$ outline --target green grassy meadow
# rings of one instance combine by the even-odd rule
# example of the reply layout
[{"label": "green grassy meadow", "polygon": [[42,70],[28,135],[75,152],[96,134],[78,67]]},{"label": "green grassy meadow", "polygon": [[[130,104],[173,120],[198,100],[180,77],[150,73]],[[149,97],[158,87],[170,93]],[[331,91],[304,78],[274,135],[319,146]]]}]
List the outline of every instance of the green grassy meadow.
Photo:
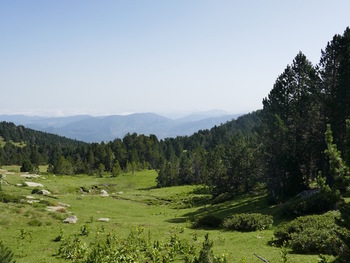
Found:
[{"label": "green grassy meadow", "polygon": [[[155,188],[156,172],[152,170],[139,172],[135,174],[124,174],[112,179],[107,173],[103,178],[88,175],[68,176],[56,176],[44,173],[38,178],[25,179],[17,166],[3,166],[0,173],[5,175],[2,192],[16,196],[20,196],[24,201],[27,196],[32,196],[41,203],[6,203],[0,202],[0,238],[14,253],[16,262],[70,262],[56,256],[60,243],[52,241],[63,231],[63,239],[81,233],[81,227],[85,225],[89,227],[89,235],[80,237],[85,244],[93,243],[101,236],[112,233],[121,238],[126,237],[130,232],[140,225],[155,240],[167,240],[171,234],[175,234],[200,248],[206,232],[214,243],[214,254],[226,253],[230,262],[263,262],[253,255],[255,253],[272,262],[280,262],[281,256],[281,248],[269,245],[273,238],[273,228],[268,230],[245,233],[219,230],[200,230],[191,228],[191,221],[200,216],[210,212],[223,218],[235,213],[248,212],[259,212],[273,215],[276,223],[278,223],[277,208],[266,206],[266,195],[262,192],[253,193],[228,202],[215,205],[209,204],[209,195],[201,193],[199,186],[189,186],[162,188]],[[43,188],[52,192],[51,196],[32,194],[33,187],[16,185],[28,181],[44,184]],[[306,255],[288,254],[288,262],[318,262],[317,255]],[[57,205],[59,202],[70,205],[66,211],[56,212],[50,212],[46,210],[47,205]],[[78,224],[65,224],[61,221],[72,213],[78,217]],[[106,190],[110,196],[104,197],[100,195],[100,190]],[[110,222],[99,222],[98,218],[110,218]],[[41,167],[41,171],[45,172],[45,167]]]}]

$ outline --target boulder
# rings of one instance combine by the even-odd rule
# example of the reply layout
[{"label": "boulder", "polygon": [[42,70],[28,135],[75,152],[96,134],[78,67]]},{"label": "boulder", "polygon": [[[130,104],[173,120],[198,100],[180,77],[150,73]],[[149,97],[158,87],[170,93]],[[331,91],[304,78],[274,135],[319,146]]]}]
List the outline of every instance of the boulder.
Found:
[{"label": "boulder", "polygon": [[78,219],[77,216],[73,215],[74,216],[70,216],[63,220],[63,224],[64,223],[74,224],[77,223]]}]

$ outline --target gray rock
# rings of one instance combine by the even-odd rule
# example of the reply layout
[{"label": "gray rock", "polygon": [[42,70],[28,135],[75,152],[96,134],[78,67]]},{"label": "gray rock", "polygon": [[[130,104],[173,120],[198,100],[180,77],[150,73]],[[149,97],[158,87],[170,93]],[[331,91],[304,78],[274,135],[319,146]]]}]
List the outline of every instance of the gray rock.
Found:
[{"label": "gray rock", "polygon": [[52,195],[50,194],[52,193],[47,190],[43,190],[45,189],[38,191],[37,194],[40,194],[45,196]]},{"label": "gray rock", "polygon": [[66,207],[62,206],[47,206],[47,211],[54,212],[64,212],[68,211],[66,209]]},{"label": "gray rock", "polygon": [[25,182],[26,185],[30,187],[43,187],[43,184],[39,183],[29,182]]},{"label": "gray rock", "polygon": [[59,202],[58,201],[58,205],[65,207],[70,207],[70,205],[65,203]]},{"label": "gray rock", "polygon": [[74,216],[70,216],[63,220],[63,224],[64,223],[74,224],[77,223],[78,219],[77,216],[73,215]]}]

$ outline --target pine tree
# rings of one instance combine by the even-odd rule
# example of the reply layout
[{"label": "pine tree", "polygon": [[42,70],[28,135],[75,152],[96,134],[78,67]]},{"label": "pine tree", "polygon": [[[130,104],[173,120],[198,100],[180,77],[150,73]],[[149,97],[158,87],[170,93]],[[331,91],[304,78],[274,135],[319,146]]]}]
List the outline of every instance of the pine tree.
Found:
[{"label": "pine tree", "polygon": [[350,29],[348,26],[345,30],[343,35],[335,35],[332,40],[327,45],[324,51],[322,51],[320,62],[319,64],[321,80],[321,85],[323,97],[323,105],[324,123],[330,124],[335,135],[334,140],[340,150],[342,150],[346,132],[345,120],[350,118]]},{"label": "pine tree", "polygon": [[[329,172],[334,179],[334,183],[332,187],[333,196],[340,193],[345,194],[349,191],[348,188],[350,184],[350,168],[343,159],[341,155],[341,152],[337,149],[337,145],[333,143],[333,137],[331,127],[330,125],[327,125],[326,140],[327,148],[325,152],[328,157],[329,161]],[[339,262],[350,262],[350,233],[349,235],[350,227],[350,203],[343,202],[340,206],[341,219],[337,221],[340,226],[344,227],[348,231],[341,231],[338,233],[340,237],[343,241],[344,245],[339,256]],[[346,138],[350,138],[350,122],[348,119],[346,122]],[[349,147],[349,143],[344,143],[345,146]],[[350,149],[346,149],[344,150],[349,151]]]},{"label": "pine tree", "polygon": [[322,120],[320,114],[320,92],[318,86],[319,79],[313,66],[307,59],[305,55],[300,52],[293,61],[292,65],[288,65],[282,74],[279,76],[267,98],[263,99],[263,141],[265,145],[264,149],[267,166],[266,175],[268,179],[269,190],[271,194],[282,197],[295,194],[307,188],[309,179],[316,178],[318,170],[318,161],[321,157],[322,147],[324,143],[320,140],[322,132]]}]

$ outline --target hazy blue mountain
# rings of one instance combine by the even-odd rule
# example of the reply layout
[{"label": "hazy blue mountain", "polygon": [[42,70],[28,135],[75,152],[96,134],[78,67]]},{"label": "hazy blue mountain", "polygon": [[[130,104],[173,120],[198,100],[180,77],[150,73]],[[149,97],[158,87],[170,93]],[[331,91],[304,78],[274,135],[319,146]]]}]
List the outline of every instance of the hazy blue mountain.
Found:
[{"label": "hazy blue mountain", "polygon": [[42,131],[56,134],[70,138],[88,142],[93,142],[110,141],[116,138],[122,138],[128,133],[135,133],[148,135],[153,133],[160,139],[179,136],[190,135],[199,130],[209,129],[216,125],[229,121],[238,117],[240,115],[218,115],[218,112],[214,113],[207,112],[205,113],[194,114],[178,119],[172,119],[152,113],[141,113],[126,115],[116,115],[95,117],[87,115],[81,115],[65,117],[52,117],[48,118],[42,117],[36,117],[17,115],[0,115],[0,121],[4,121],[13,122],[17,125],[23,125],[30,128]]}]

